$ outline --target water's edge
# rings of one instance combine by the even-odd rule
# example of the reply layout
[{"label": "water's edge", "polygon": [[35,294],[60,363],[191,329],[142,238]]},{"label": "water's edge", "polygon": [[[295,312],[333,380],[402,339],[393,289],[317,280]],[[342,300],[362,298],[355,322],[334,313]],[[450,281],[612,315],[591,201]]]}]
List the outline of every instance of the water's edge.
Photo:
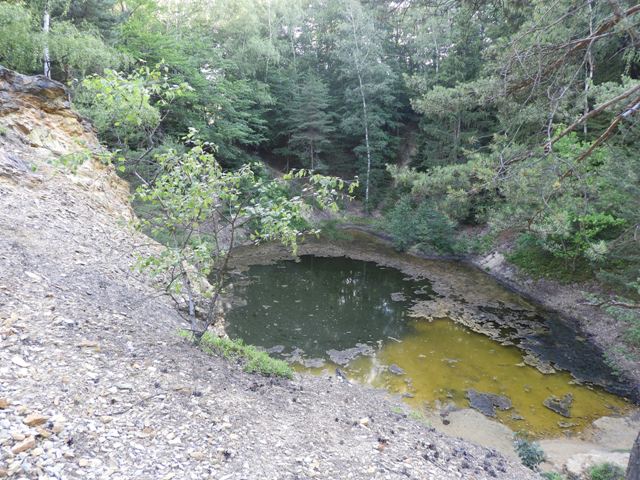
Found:
[{"label": "water's edge", "polygon": [[[494,251],[484,255],[440,255],[426,254],[416,251],[411,251],[403,254],[425,260],[439,260],[454,261],[475,269],[490,277],[507,290],[533,303],[549,315],[553,315],[580,336],[584,336],[588,341],[603,357],[610,353],[607,343],[602,340],[598,330],[598,324],[602,322],[611,323],[613,319],[600,309],[585,305],[581,291],[573,286],[562,286],[550,280],[534,280],[512,265],[500,254]],[[629,399],[640,406],[640,369],[635,365],[624,362],[617,366],[622,381],[628,382],[630,386]],[[371,236],[393,250],[392,236],[366,226],[346,223],[338,227],[345,232],[354,231]],[[567,298],[559,298],[558,291],[562,291]]]}]

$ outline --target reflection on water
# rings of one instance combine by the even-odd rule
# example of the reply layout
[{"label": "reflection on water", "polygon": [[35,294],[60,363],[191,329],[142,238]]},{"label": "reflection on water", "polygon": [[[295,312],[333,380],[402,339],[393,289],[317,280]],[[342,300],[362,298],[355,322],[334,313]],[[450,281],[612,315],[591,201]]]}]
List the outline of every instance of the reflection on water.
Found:
[{"label": "reflection on water", "polygon": [[[498,418],[515,430],[527,430],[537,435],[553,435],[565,430],[577,430],[599,417],[627,409],[629,405],[623,400],[600,389],[577,384],[567,372],[546,375],[523,363],[523,352],[514,346],[504,346],[482,334],[476,333],[448,319],[417,319],[409,316],[409,309],[416,300],[428,300],[434,296],[428,282],[409,279],[398,270],[378,266],[373,263],[343,258],[324,258],[303,255],[298,262],[286,261],[273,265],[257,265],[250,267],[243,282],[237,282],[234,294],[237,304],[227,316],[227,331],[230,336],[269,349],[274,355],[286,358],[311,371],[340,368],[351,378],[404,395],[406,401],[416,408],[439,408],[453,404],[460,408],[469,406],[464,393],[469,389],[508,396],[513,404],[513,409],[498,413]],[[573,395],[572,418],[565,418],[543,406],[543,401],[551,395],[561,397],[568,393]]]}]

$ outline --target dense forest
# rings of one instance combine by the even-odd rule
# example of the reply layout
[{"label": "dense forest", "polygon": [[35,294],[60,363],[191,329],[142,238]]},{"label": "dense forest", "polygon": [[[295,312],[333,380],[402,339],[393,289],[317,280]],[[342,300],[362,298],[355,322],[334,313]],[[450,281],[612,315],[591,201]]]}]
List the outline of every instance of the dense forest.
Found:
[{"label": "dense forest", "polygon": [[[232,170],[259,160],[277,172],[300,168],[359,181],[355,194],[362,207],[364,221],[389,231],[400,249],[414,247],[442,254],[478,253],[503,245],[511,261],[533,274],[567,281],[596,279],[617,297],[602,304],[623,318],[635,317],[640,289],[640,141],[637,112],[640,108],[640,6],[630,0],[484,1],[463,0],[385,1],[345,0],[35,0],[24,2],[0,1],[0,64],[24,73],[44,73],[69,85],[76,108],[92,119],[105,145],[122,157],[127,170],[151,179],[163,151],[188,148],[195,140],[214,155],[224,168]],[[640,341],[640,328],[631,330],[634,342]]]}]

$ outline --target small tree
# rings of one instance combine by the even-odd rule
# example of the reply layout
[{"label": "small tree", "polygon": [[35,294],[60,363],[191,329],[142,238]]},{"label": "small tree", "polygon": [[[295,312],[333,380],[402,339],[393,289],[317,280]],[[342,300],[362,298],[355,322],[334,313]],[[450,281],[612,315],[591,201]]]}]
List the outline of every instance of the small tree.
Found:
[{"label": "small tree", "polygon": [[[156,158],[161,171],[153,183],[144,183],[137,189],[137,197],[152,207],[152,214],[141,225],[161,237],[167,247],[158,253],[152,253],[140,259],[140,267],[163,279],[168,291],[181,307],[186,307],[192,332],[198,342],[222,311],[220,299],[225,290],[230,256],[240,237],[253,242],[278,241],[295,251],[299,237],[305,232],[305,212],[312,204],[323,209],[337,209],[336,200],[345,183],[337,178],[311,174],[303,170],[290,174],[281,180],[263,177],[256,167],[246,165],[236,170],[224,170],[211,154],[205,152],[197,140],[196,146],[184,154],[177,154],[174,150]],[[300,195],[292,195],[290,186],[295,181],[304,181]]]}]

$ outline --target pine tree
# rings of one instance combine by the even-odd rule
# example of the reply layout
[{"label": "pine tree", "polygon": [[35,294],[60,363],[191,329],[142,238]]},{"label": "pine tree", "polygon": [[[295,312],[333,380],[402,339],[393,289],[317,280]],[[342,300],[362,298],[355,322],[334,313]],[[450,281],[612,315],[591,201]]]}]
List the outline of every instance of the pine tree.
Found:
[{"label": "pine tree", "polygon": [[306,73],[303,78],[288,107],[289,119],[289,126],[288,131],[289,135],[288,148],[289,152],[312,170],[318,169],[321,165],[320,156],[329,143],[331,134],[335,131],[332,115],[327,111],[330,105],[328,89],[325,83],[317,76],[312,73]]}]

